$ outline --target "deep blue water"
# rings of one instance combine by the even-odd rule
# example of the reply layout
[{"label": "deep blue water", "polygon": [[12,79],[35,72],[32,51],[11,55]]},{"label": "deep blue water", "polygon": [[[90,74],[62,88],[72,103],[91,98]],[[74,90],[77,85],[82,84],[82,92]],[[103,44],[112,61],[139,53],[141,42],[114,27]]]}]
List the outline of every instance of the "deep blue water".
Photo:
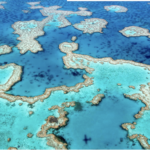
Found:
[{"label": "deep blue water", "polygon": [[[55,0],[51,1],[47,0],[41,0],[41,5],[46,7],[56,5],[62,6],[61,10],[68,10],[77,11],[79,7],[86,7],[89,11],[93,12],[93,15],[88,17],[75,16],[67,17],[68,20],[73,24],[78,23],[86,18],[100,18],[105,19],[108,23],[105,29],[103,29],[103,33],[85,34],[71,26],[59,29],[56,27],[51,28],[47,27],[44,28],[45,34],[37,39],[44,49],[42,51],[35,54],[28,51],[28,52],[23,55],[20,54],[18,49],[15,47],[19,42],[17,39],[18,35],[13,33],[14,30],[10,26],[18,21],[24,21],[35,20],[40,21],[45,18],[38,9],[30,10],[30,13],[23,13],[22,10],[29,9],[30,5],[26,4],[27,0],[6,0],[7,3],[3,5],[5,9],[0,10],[0,45],[6,44],[13,47],[13,51],[12,53],[0,56],[0,65],[3,65],[11,63],[15,63],[23,67],[22,80],[14,85],[10,91],[8,92],[15,95],[28,96],[33,96],[42,94],[46,88],[59,86],[62,85],[71,86],[84,81],[82,76],[86,71],[78,69],[77,70],[71,69],[68,70],[63,68],[64,65],[62,59],[65,54],[60,52],[58,45],[63,42],[68,41],[69,43],[72,36],[77,36],[76,42],[79,43],[79,50],[74,52],[80,54],[89,55],[96,58],[111,57],[114,59],[122,59],[135,61],[150,65],[150,39],[147,37],[135,37],[127,38],[118,32],[127,26],[139,26],[150,30],[150,5],[146,4],[149,2],[66,2],[66,0]],[[103,139],[105,144],[100,145],[102,148],[134,148],[131,141],[129,141],[129,147],[126,143],[126,137],[127,133],[118,126],[122,123],[134,121],[133,115],[139,111],[140,107],[138,105],[135,109],[125,110],[124,113],[129,113],[127,119],[121,120],[123,116],[118,115],[120,110],[116,109],[123,105],[127,107],[132,105],[136,106],[136,103],[132,102],[124,102],[125,104],[121,103],[114,107],[112,103],[109,105],[113,107],[117,110],[111,114],[119,116],[113,118],[118,121],[114,125],[114,130],[119,131],[115,141],[107,142],[112,139]],[[106,105],[108,99],[112,99],[111,97],[107,97],[105,102],[95,108],[94,106],[85,108],[87,113],[79,112],[77,114],[80,118],[88,116],[89,113],[96,118],[100,115],[94,113],[94,111],[101,113],[101,107]],[[128,8],[127,13],[121,13],[107,12],[104,8],[105,5],[113,5],[111,4],[124,6]],[[76,116],[69,114],[70,124],[70,129],[74,130],[72,123],[76,121]],[[114,110],[109,111],[103,110],[109,114],[102,115],[98,120],[100,125],[101,120],[110,115],[109,113]],[[67,140],[72,137],[67,136],[67,127],[59,131],[66,133],[64,136]],[[119,146],[119,138],[125,139],[123,143]],[[91,144],[90,146],[84,148],[93,148]],[[87,132],[85,127],[85,133],[88,136]],[[88,134],[93,134],[90,130]],[[106,133],[111,131],[109,128]],[[100,128],[103,128],[104,126],[101,125]],[[141,147],[137,144],[137,148]],[[99,127],[95,126],[93,127],[97,128]],[[96,134],[97,129],[94,133]]]}]

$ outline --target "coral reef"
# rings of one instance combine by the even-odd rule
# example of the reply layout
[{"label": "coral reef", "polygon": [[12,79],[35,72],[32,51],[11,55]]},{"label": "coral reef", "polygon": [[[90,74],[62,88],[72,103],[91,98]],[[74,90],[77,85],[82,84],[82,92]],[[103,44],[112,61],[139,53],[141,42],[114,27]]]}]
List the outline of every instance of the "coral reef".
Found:
[{"label": "coral reef", "polygon": [[[49,97],[53,91],[56,91],[61,90],[65,92],[63,93],[67,93],[71,91],[78,92],[79,92],[79,89],[85,87],[83,86],[88,86],[92,84],[93,84],[92,78],[87,77],[89,76],[83,75],[83,78],[86,80],[82,83],[79,83],[74,86],[70,87],[65,86],[65,85],[63,86],[51,88],[46,89],[44,94],[38,96],[32,97],[19,96],[15,96],[5,93],[4,90],[5,89],[6,92],[10,87],[11,87],[13,82],[9,79],[10,81],[6,86],[6,87],[4,86],[1,87],[1,85],[0,88],[0,93],[1,93],[0,97],[5,99],[11,102],[13,102],[19,100],[30,103],[31,104],[32,104],[40,100],[43,100]],[[17,76],[19,75],[18,73]],[[11,82],[11,86],[10,84]],[[3,87],[4,87],[3,89],[2,87]]]},{"label": "coral reef", "polygon": [[32,133],[28,133],[27,136],[28,138],[32,138],[33,134]]},{"label": "coral reef", "polygon": [[6,91],[8,91],[11,87],[13,85],[21,79],[22,67],[17,65],[13,63],[9,64],[3,66],[0,66],[0,69],[4,69],[9,67],[13,67],[13,72],[9,79],[8,80],[5,84],[0,84],[0,92],[1,94],[5,92]]},{"label": "coral reef", "polygon": [[[148,138],[143,135],[139,134],[134,134],[129,136],[128,134],[128,138],[132,140],[135,139],[137,139],[142,147],[145,149],[150,149],[150,144],[148,142]],[[128,131],[130,129],[128,128],[135,129],[135,126],[134,125],[129,123],[124,123],[126,124],[122,124],[122,128]]]},{"label": "coral reef", "polygon": [[76,35],[75,37],[74,35],[71,39],[73,42],[77,39]]},{"label": "coral reef", "polygon": [[[130,95],[124,94],[125,97],[133,100],[140,100],[147,106],[140,108],[142,109],[138,112],[139,113],[135,115],[135,118],[138,119],[137,121],[140,119],[144,119],[144,121],[150,123],[147,120],[147,115],[143,114],[150,111],[150,83],[146,84],[149,86],[143,85],[142,84],[140,89],[141,93],[138,93]],[[145,137],[142,130],[139,130],[139,128],[143,128],[144,131],[144,128],[140,126],[142,125],[140,121],[137,123],[134,122],[133,124],[129,123],[126,123],[122,124],[122,127],[129,132],[128,137],[128,138],[133,139],[137,139],[143,148],[148,149],[150,148],[150,144],[148,144],[147,139],[148,141],[147,137]],[[131,129],[134,129],[132,132]],[[143,121],[142,122],[143,124]],[[140,133],[142,134],[139,134]]]},{"label": "coral reef", "polygon": [[95,32],[99,32],[102,33],[102,28],[106,28],[106,26],[108,22],[106,20],[97,18],[93,18],[89,19],[85,19],[85,21],[81,21],[81,23],[75,24],[73,25],[76,29],[84,31],[82,32],[84,33],[90,33],[91,34]]},{"label": "coral reef", "polygon": [[131,86],[130,84],[129,88],[135,89],[135,86]]},{"label": "coral reef", "polygon": [[145,110],[150,110],[150,83],[146,84],[149,86],[147,88],[146,85],[141,85],[140,91],[143,93],[138,93],[130,95],[124,94],[125,97],[133,100],[140,100],[147,106],[143,107],[142,107],[141,111],[139,111],[139,113],[135,115],[135,118],[138,118],[136,119],[140,118]]},{"label": "coral reef", "polygon": [[15,31],[12,33],[18,34],[21,36],[17,38],[17,39],[21,41],[17,46],[17,47],[20,51],[21,54],[23,54],[27,52],[29,50],[34,53],[39,52],[37,51],[41,51],[43,50],[41,46],[35,38],[38,38],[36,37],[44,35],[43,26],[44,28],[44,22],[37,21],[33,20],[29,21],[22,21],[24,22],[20,21],[16,22],[12,25],[12,27]]},{"label": "coral reef", "polygon": [[5,54],[12,52],[12,51],[11,47],[7,45],[2,45],[4,46],[0,46],[0,55]]},{"label": "coral reef", "polygon": [[62,7],[61,6],[55,5],[56,6],[45,7],[44,6],[42,10],[39,11],[41,12],[43,16],[48,16],[53,14],[57,14],[60,15],[60,19],[64,20],[63,19],[66,17],[64,16],[70,16],[68,15],[74,14],[82,16],[91,16],[92,14],[92,12],[85,10],[87,9],[82,9],[81,7],[77,8],[79,9],[79,11],[73,12],[74,11],[70,11],[56,10]]},{"label": "coral reef", "polygon": [[57,106],[51,106],[53,107],[49,108],[49,111],[52,110],[58,109],[59,116],[58,118],[53,116],[49,116],[47,119],[47,120],[46,124],[42,125],[41,129],[42,130],[37,133],[37,136],[41,138],[46,137],[47,139],[47,145],[48,145],[55,148],[56,149],[67,149],[67,143],[65,143],[59,139],[60,138],[53,134],[47,134],[47,131],[51,129],[58,129],[63,126],[65,126],[68,120],[67,116],[66,118],[67,112],[63,109],[65,109],[65,107],[75,106],[75,102],[64,102],[66,103],[62,103],[61,107],[60,107],[56,105]]},{"label": "coral reef", "polygon": [[[82,16],[89,16],[93,14],[89,11],[84,10],[80,10],[76,12],[70,11],[56,10],[59,8],[61,8],[61,6],[49,6],[51,7],[35,6],[36,5],[41,3],[39,2],[29,2],[27,3],[31,5],[31,9],[43,8],[43,9],[39,11],[41,12],[43,16],[47,16],[47,18],[46,18],[41,21],[29,20],[31,21],[21,21],[15,22],[12,26],[12,27],[15,31],[12,33],[21,35],[17,39],[21,41],[17,46],[17,47],[20,51],[21,54],[23,54],[27,52],[28,51],[32,51],[30,52],[37,53],[38,51],[42,51],[43,49],[36,39],[34,38],[36,38],[45,34],[44,33],[43,28],[46,26],[51,26],[51,23],[54,22],[58,22],[57,26],[60,28],[65,27],[71,25],[71,23],[64,17],[74,14]],[[27,12],[26,10],[25,13]]]},{"label": "coral reef", "polygon": [[104,94],[99,94],[95,96],[90,102],[94,105],[98,105],[99,103],[102,99],[103,98],[105,97]]},{"label": "coral reef", "polygon": [[[127,60],[121,60],[123,59],[118,60],[114,60],[111,58],[99,58],[101,59],[91,57],[87,55],[82,55],[73,53],[72,51],[74,51],[78,49],[78,44],[73,42],[72,43],[64,42],[59,45],[60,52],[61,51],[67,54],[67,55],[63,57],[63,61],[67,69],[71,68],[78,69],[85,69],[86,72],[92,74],[95,69],[91,67],[90,68],[90,63],[101,63],[99,64],[106,62],[114,65],[121,64],[130,64],[136,66],[142,67],[147,69],[150,70],[150,66],[145,64],[139,63],[133,61]],[[79,89],[85,86],[88,86],[93,84],[93,83],[92,79],[95,77],[91,77],[91,78],[86,75],[82,75],[85,80],[83,83],[79,83],[72,87],[63,86],[51,88],[46,89],[44,93],[44,94],[33,97],[17,96],[15,96],[5,93],[5,91],[9,90],[10,87],[16,82],[20,80],[21,71],[21,67],[17,66],[14,72],[13,81],[12,80],[11,82],[12,78],[9,79],[9,83],[8,83],[5,85],[0,86],[1,93],[0,97],[6,99],[11,102],[13,102],[17,100],[21,100],[25,102],[27,102],[31,104],[35,103],[36,101],[43,100],[49,97],[53,91],[63,90],[66,95],[69,91],[79,92]],[[0,68],[5,68],[9,65],[4,65],[6,66],[4,66]],[[16,73],[16,78],[15,76]]]},{"label": "coral reef", "polygon": [[17,148],[13,147],[9,147],[8,150],[19,150]]},{"label": "coral reef", "polygon": [[[106,84],[102,82],[108,73],[108,78],[114,73],[115,78],[119,73],[117,69],[116,73],[114,70],[119,66],[124,69],[119,71],[129,72],[126,74],[129,74],[126,79],[132,78],[133,74],[128,73],[133,69],[129,67],[142,68],[143,72],[146,72],[146,75],[150,70],[150,66],[148,65],[128,60],[114,60],[111,58],[94,58],[90,56],[73,53],[73,51],[78,50],[78,44],[73,42],[69,43],[70,42],[64,42],[59,45],[60,51],[67,54],[63,57],[63,61],[66,67],[67,68],[80,69],[84,69],[87,73],[87,75],[82,75],[85,80],[84,82],[76,84],[75,86],[69,87],[65,86],[65,85],[57,87],[49,88],[45,90],[44,94],[33,97],[17,96],[5,93],[12,85],[20,80],[22,70],[21,67],[14,64],[5,65],[0,67],[0,69],[4,69],[10,66],[15,68],[12,75],[9,79],[9,82],[1,86],[0,87],[0,97],[9,101],[12,102],[19,100],[32,104],[40,100],[42,101],[52,96],[53,99],[58,94],[63,94],[65,101],[68,97],[66,96],[75,92],[81,96],[82,96],[84,89],[88,90],[84,93],[88,95],[85,101],[90,100],[91,103],[95,105],[99,103],[104,96],[104,94],[99,94],[99,90],[103,88],[98,84]],[[82,111],[82,105],[77,96],[76,102],[66,102],[59,104],[52,105],[52,106],[49,110],[58,109],[59,117],[53,116],[49,116],[46,120],[46,124],[42,125],[41,129],[37,134],[38,137],[47,139],[47,145],[54,147],[56,149],[66,149],[68,144],[59,137],[52,133],[49,134],[48,131],[51,131],[51,129],[58,129],[61,127],[66,125],[68,118],[66,117],[67,113],[64,109],[71,106],[74,106],[74,110],[78,111]],[[131,95],[124,94],[125,97],[136,100],[138,99],[145,103],[146,107],[142,108],[141,111],[134,117],[139,118],[143,115],[143,111],[149,110],[150,84],[149,82],[146,87],[146,85],[142,84],[140,91],[143,93],[139,93]],[[118,88],[124,88],[123,86],[126,82],[122,82],[122,74],[120,74],[121,78],[115,82],[113,86],[112,86],[109,78],[106,89],[115,86]],[[145,146],[145,138],[141,136],[137,132],[137,135],[131,135],[133,140],[135,138]],[[136,129],[137,124],[126,123],[121,126],[128,131],[130,126],[131,129]],[[131,85],[128,85],[125,87],[126,89],[136,91],[133,88],[136,86],[130,82]],[[105,68],[103,68],[106,64],[110,66],[112,73],[108,69],[105,73]],[[99,78],[100,74],[104,74],[103,78]],[[92,93],[92,97],[89,97],[89,95]],[[139,74],[140,79],[141,81],[141,74]],[[127,70],[123,68],[127,66]],[[142,78],[146,78],[145,74]],[[101,83],[97,83],[100,79]],[[96,83],[94,82],[96,78]],[[118,82],[119,87],[117,85]],[[57,93],[56,95],[55,94],[53,93]],[[148,80],[143,80],[146,81]],[[107,91],[102,91],[105,92]]]},{"label": "coral reef", "polygon": [[40,1],[36,2],[27,2],[27,4],[31,5],[30,9],[39,9],[44,7],[42,6],[34,6],[40,4]]},{"label": "coral reef", "polygon": [[121,83],[116,84],[119,86],[121,86]]},{"label": "coral reef", "polygon": [[150,34],[148,29],[143,28],[136,26],[131,26],[127,27],[123,28],[125,29],[118,31],[121,33],[125,36],[128,37],[144,36],[146,36],[150,37]]}]

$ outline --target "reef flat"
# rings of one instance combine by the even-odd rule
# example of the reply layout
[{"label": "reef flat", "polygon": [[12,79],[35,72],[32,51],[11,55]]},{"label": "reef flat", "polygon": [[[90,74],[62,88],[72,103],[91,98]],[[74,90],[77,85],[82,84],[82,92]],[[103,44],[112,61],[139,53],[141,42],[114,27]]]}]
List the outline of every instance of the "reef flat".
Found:
[{"label": "reef flat", "polygon": [[6,45],[2,45],[1,47],[0,45],[0,55],[5,54],[12,52],[12,50],[10,46]]},{"label": "reef flat", "polygon": [[[52,6],[48,7],[42,7],[43,9],[39,11],[41,12],[43,16],[47,16],[47,18],[46,18],[41,21],[37,21],[33,20],[29,21],[21,21],[15,22],[12,26],[12,27],[15,31],[12,33],[21,35],[17,39],[21,41],[16,47],[19,49],[21,54],[23,54],[27,52],[28,51],[32,51],[30,52],[37,53],[38,51],[42,51],[43,49],[36,39],[34,38],[44,35],[45,32],[43,30],[45,26],[51,26],[51,24],[56,23],[59,28],[62,28],[71,25],[71,24],[65,17],[70,16],[68,15],[74,14],[82,16],[88,16],[92,15],[92,12],[88,11],[85,10],[80,8],[78,12],[68,11],[58,10],[56,9],[61,8],[61,6]],[[33,6],[39,3],[33,2],[28,3]]]},{"label": "reef flat", "polygon": [[108,6],[104,6],[104,9],[108,10],[106,11],[111,11],[119,13],[123,12],[127,12],[128,9],[126,7],[117,5],[112,5]]},{"label": "reef flat", "polygon": [[67,121],[68,121],[68,118],[66,117],[67,113],[67,111],[64,111],[64,108],[67,107],[74,106],[76,105],[75,102],[64,102],[66,103],[62,103],[61,107],[57,106],[57,105],[52,107],[48,109],[49,111],[52,110],[58,109],[59,117],[49,116],[47,119],[47,120],[46,124],[42,125],[41,129],[42,130],[37,133],[37,136],[41,138],[46,137],[47,139],[47,145],[48,145],[55,148],[56,149],[64,149],[66,150],[67,148],[67,143],[63,143],[60,139],[53,134],[47,134],[47,130],[50,130],[51,128],[55,129],[59,129],[60,127],[65,126]]},{"label": "reef flat", "polygon": [[90,102],[94,105],[98,105],[99,103],[102,99],[103,98],[105,97],[104,94],[99,94],[95,96]]},{"label": "reef flat", "polygon": [[81,21],[81,23],[76,24],[72,25],[77,29],[83,31],[83,33],[90,33],[91,34],[95,32],[99,32],[102,33],[102,30],[104,27],[105,29],[108,22],[106,20],[97,18],[92,18],[90,19],[85,19],[85,21]]},{"label": "reef flat", "polygon": [[40,36],[44,35],[43,26],[44,28],[44,23],[39,21],[31,20],[32,21],[20,22],[22,21],[17,22],[12,25],[12,29],[13,27],[15,31],[14,32],[15,34],[19,34],[21,36],[17,38],[17,39],[21,41],[17,46],[20,51],[21,54],[23,54],[27,52],[29,50],[34,53],[39,52],[37,51],[41,51],[43,50],[40,44],[34,39],[37,38],[39,36]]},{"label": "reef flat", "polygon": [[[66,0],[44,0],[35,2],[23,1],[13,1],[9,0],[0,10],[0,47],[8,46],[0,50],[0,143],[0,149],[16,150],[23,149],[98,149],[150,149],[150,132],[149,128],[150,104],[150,67],[149,20],[149,5],[145,2],[127,2],[123,3],[115,2],[78,2],[66,2]],[[86,20],[102,18],[107,22],[105,28],[100,28],[96,21],[85,24]],[[77,29],[73,25],[83,23],[87,26],[86,31],[91,30],[84,35],[84,30]],[[125,27],[135,27],[131,32],[130,28],[126,32],[126,36],[121,32]],[[115,6],[125,7],[127,11],[118,12],[122,9]],[[105,5],[112,6],[109,10],[105,9]],[[136,27],[142,28],[136,34]],[[14,25],[15,29],[10,27]]]},{"label": "reef flat", "polygon": [[74,35],[71,39],[73,42],[77,39],[76,35],[75,37]]},{"label": "reef flat", "polygon": [[150,113],[150,83],[149,83],[145,85],[141,85],[140,92],[141,90],[141,92],[130,95],[124,94],[125,96],[126,97],[133,100],[141,100],[145,105],[145,107],[142,107],[138,114],[135,115],[135,118],[138,120],[132,124],[133,123],[128,123],[122,124],[122,127],[126,130],[128,131],[128,138],[133,139],[137,139],[143,148],[148,149],[150,148],[150,143],[149,145],[148,140],[150,138],[149,134],[150,132],[149,128],[147,128],[148,123],[149,125],[149,117],[148,117]]},{"label": "reef flat", "polygon": [[137,37],[142,36],[146,36],[150,37],[150,34],[148,29],[143,28],[136,26],[130,26],[128,27],[123,28],[125,29],[118,31],[121,33],[125,36],[128,37],[134,37],[139,36]]},{"label": "reef flat", "polygon": [[[0,66],[1,71],[6,70],[8,68],[12,68],[8,70],[10,71],[6,71],[8,72],[3,76],[6,78],[7,76],[7,80],[5,79],[6,81],[4,82],[0,81],[3,83],[1,84],[0,85],[0,92],[1,94],[6,91],[10,89],[11,87],[12,86],[21,79],[22,67],[17,65],[13,63],[12,64],[8,64],[4,66]],[[12,72],[9,76],[6,74],[10,74],[8,73]],[[0,79],[3,80],[3,79],[4,78]],[[13,68],[13,72],[12,70]],[[2,75],[2,72],[1,73]]]}]

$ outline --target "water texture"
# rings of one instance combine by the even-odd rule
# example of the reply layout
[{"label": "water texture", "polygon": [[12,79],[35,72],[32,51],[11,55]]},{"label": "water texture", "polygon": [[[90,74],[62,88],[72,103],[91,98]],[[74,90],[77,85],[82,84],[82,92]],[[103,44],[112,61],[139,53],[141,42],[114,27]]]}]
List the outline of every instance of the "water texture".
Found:
[{"label": "water texture", "polygon": [[[79,49],[73,53],[87,55],[96,58],[110,57],[115,60],[119,59],[130,60],[150,65],[150,39],[144,36],[138,37],[133,37],[127,38],[118,32],[128,26],[138,26],[150,30],[150,5],[145,2],[68,2],[65,0],[41,0],[41,5],[47,7],[57,5],[62,6],[61,10],[78,11],[78,7],[85,7],[94,14],[88,17],[73,15],[65,17],[73,24],[64,28],[57,28],[62,23],[57,21],[58,15],[54,17],[55,22],[49,22],[43,29],[45,34],[35,39],[42,45],[43,51],[35,54],[29,51],[22,56],[16,46],[20,41],[16,38],[20,36],[13,33],[14,31],[11,25],[18,21],[28,21],[33,20],[40,21],[46,18],[40,13],[39,9],[30,9],[28,4],[29,0],[6,0],[7,3],[3,5],[5,9],[0,9],[0,45],[7,45],[12,46],[12,53],[4,55],[0,55],[0,67],[10,63],[14,63],[23,67],[23,72],[20,81],[14,85],[7,93],[17,95],[31,97],[43,94],[47,88],[60,86],[64,85],[69,86],[73,86],[80,82],[84,82],[83,73],[90,77],[94,76],[94,85],[80,89],[79,93],[73,92],[65,94],[61,91],[56,91],[43,102],[39,101],[31,105],[25,102],[20,106],[21,101],[17,101],[12,103],[4,99],[0,98],[0,149],[6,149],[11,146],[22,149],[54,149],[46,144],[46,138],[38,138],[36,135],[42,125],[46,123],[45,119],[51,115],[58,116],[58,111],[47,111],[51,106],[58,105],[67,101],[78,101],[78,107],[65,108],[69,112],[68,116],[69,120],[66,126],[54,131],[56,135],[63,137],[68,144],[68,149],[142,149],[141,145],[135,140],[130,141],[127,137],[127,132],[121,128],[121,124],[128,122],[131,123],[136,120],[133,116],[145,105],[140,101],[134,101],[126,98],[122,95],[125,93],[131,94],[139,92],[140,84],[147,84],[150,80],[149,71],[141,67],[125,64],[114,65],[107,63],[100,65],[92,62],[90,66],[96,70],[91,74],[86,73],[86,71],[81,69],[66,69],[62,59],[66,55],[59,50],[59,44],[63,42],[71,42],[71,36],[78,36],[75,42],[79,44]],[[83,32],[74,28],[72,25],[91,18],[96,18],[105,19],[108,23],[102,31],[104,33],[83,34]],[[131,133],[139,133],[148,136],[149,130],[143,128],[149,126],[149,111],[144,113],[146,121],[142,118],[137,121],[136,132],[134,129]],[[6,83],[12,74],[12,67],[4,69],[0,69],[0,85]],[[110,11],[106,11],[103,7],[109,5],[120,5],[125,7],[129,10],[124,13],[115,13],[116,10]],[[105,98],[96,106],[91,106],[91,104],[85,102],[90,100],[99,93],[104,94]],[[36,27],[36,24],[26,24],[23,29]],[[133,35],[134,31],[126,31],[126,34]],[[32,133],[34,137],[28,138],[27,133]],[[34,114],[30,116],[28,112],[33,110]],[[128,88],[129,85],[135,86],[135,89]],[[29,13],[25,13],[21,10],[29,10]],[[8,137],[11,137],[11,141],[7,142]],[[85,143],[85,137],[89,139]],[[101,92],[96,91],[99,87]],[[122,86],[116,84],[121,82]]]}]

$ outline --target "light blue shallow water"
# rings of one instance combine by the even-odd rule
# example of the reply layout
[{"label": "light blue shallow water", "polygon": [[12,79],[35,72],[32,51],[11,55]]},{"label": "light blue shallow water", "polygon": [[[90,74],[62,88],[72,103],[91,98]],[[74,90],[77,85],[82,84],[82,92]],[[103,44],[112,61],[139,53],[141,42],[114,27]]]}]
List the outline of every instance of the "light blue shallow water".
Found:
[{"label": "light blue shallow water", "polygon": [[[127,138],[127,134],[126,131],[121,128],[121,124],[124,122],[131,122],[135,120],[133,116],[141,106],[141,102],[135,102],[124,98],[121,93],[116,93],[116,95],[109,94],[108,90],[108,94],[105,94],[106,96],[101,102],[98,106],[91,106],[88,104],[82,103],[83,109],[82,107],[83,110],[79,112],[75,112],[74,110],[70,111],[68,116],[70,119],[68,124],[66,127],[59,130],[60,131],[59,135],[63,136],[69,143],[69,148],[72,149],[110,149],[108,148],[115,149],[141,149],[141,148],[140,144],[136,141],[131,141]],[[86,134],[87,138],[91,138],[91,141],[90,141],[86,144],[84,140]]]},{"label": "light blue shallow water", "polygon": [[136,32],[132,30],[127,30],[124,32],[128,35],[134,35]]},{"label": "light blue shallow water", "polygon": [[[150,79],[145,78],[149,76],[149,71],[143,69],[144,68],[128,64],[118,65],[111,65],[107,63],[102,64],[93,63],[89,64],[96,70],[89,76],[94,77],[94,84],[90,86],[79,89],[81,91],[77,93],[73,92],[69,92],[68,94],[64,94],[63,91],[58,91],[54,92],[43,102],[38,102],[32,106],[26,104],[28,103],[23,103],[23,106],[18,106],[18,102],[13,103],[11,104],[5,100],[1,100],[1,112],[5,112],[2,110],[8,110],[8,118],[13,118],[11,122],[6,122],[6,118],[2,118],[1,123],[6,125],[1,128],[1,134],[5,140],[11,136],[12,140],[9,144],[6,140],[1,143],[1,147],[7,147],[12,145],[21,148],[43,148],[48,148],[45,143],[44,147],[41,142],[45,142],[43,140],[39,142],[39,138],[36,137],[37,132],[40,130],[40,126],[45,123],[45,119],[51,114],[47,109],[55,105],[59,105],[60,106],[62,102],[67,101],[76,101],[80,102],[83,107],[83,111],[76,113],[74,108],[70,109],[69,120],[69,124],[64,128],[62,128],[58,134],[65,138],[67,142],[71,144],[70,148],[108,148],[108,147],[115,148],[140,148],[139,144],[135,142],[135,146],[132,147],[134,144],[126,138],[126,132],[119,126],[123,123],[128,122],[132,122],[135,120],[133,116],[138,112],[141,106],[145,106],[141,102],[135,101],[130,100],[123,97],[123,93],[133,93],[139,90],[138,85],[149,82]],[[85,101],[90,101],[97,93],[104,93],[106,98],[103,99],[98,106],[92,106]],[[91,142],[87,145],[84,143],[83,139],[85,134],[91,138]],[[34,134],[34,138],[28,140],[27,135],[30,132]],[[11,127],[13,130],[9,134],[4,131]],[[135,90],[128,88],[129,84],[137,87]],[[30,117],[28,113],[31,109],[35,113]],[[24,131],[23,128],[27,125],[28,129]],[[123,85],[118,87],[117,83],[121,83]],[[100,88],[100,92],[96,90]],[[86,123],[86,129],[85,126],[85,121]],[[78,128],[78,132],[76,131]],[[33,143],[32,141],[36,141]],[[27,141],[29,142],[22,142]]]},{"label": "light blue shallow water", "polygon": [[136,121],[137,125],[135,125],[135,129],[133,129],[129,128],[128,133],[131,137],[133,134],[141,134],[145,136],[147,139],[148,137],[148,144],[150,144],[150,129],[148,128],[147,128],[150,124],[150,116],[149,118],[150,114],[150,111],[148,110],[146,110],[146,112],[145,110],[142,116],[142,117],[137,120]]}]

